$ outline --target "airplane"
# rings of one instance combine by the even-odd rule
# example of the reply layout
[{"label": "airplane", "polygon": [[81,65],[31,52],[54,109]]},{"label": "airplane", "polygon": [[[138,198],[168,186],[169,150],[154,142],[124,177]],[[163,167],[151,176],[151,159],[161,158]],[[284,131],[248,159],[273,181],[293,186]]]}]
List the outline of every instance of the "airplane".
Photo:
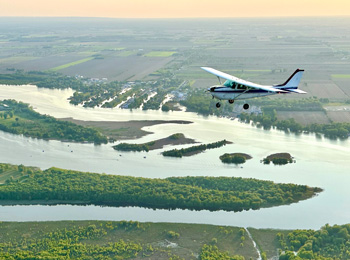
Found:
[{"label": "airplane", "polygon": [[[233,104],[235,100],[249,99],[253,98],[277,94],[286,94],[293,93],[304,94],[308,93],[298,88],[299,83],[303,74],[304,70],[298,69],[289,77],[285,83],[277,85],[272,85],[270,86],[253,83],[236,77],[228,74],[209,67],[202,67],[200,68],[218,77],[220,85],[215,85],[208,88],[207,91],[211,94],[213,98],[216,98],[220,100],[228,100],[229,104]],[[249,109],[249,104],[242,105],[245,110]],[[215,106],[219,109],[221,105],[219,101]],[[222,85],[220,78],[227,79]]]}]

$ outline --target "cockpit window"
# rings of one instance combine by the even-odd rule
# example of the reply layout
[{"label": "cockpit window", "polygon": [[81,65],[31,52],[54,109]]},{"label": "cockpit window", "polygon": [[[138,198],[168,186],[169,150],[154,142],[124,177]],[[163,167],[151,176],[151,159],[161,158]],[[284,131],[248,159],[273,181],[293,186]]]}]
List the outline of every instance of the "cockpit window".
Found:
[{"label": "cockpit window", "polygon": [[226,80],[224,84],[222,84],[226,87],[235,88],[236,83],[235,82],[230,80]]}]

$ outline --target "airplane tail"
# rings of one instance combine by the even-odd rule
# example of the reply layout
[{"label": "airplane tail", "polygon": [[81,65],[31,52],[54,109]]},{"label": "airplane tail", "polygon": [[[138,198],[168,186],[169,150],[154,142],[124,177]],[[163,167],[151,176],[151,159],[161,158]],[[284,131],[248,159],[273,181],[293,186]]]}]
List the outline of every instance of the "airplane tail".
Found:
[{"label": "airplane tail", "polygon": [[304,70],[297,69],[288,79],[285,83],[279,85],[273,86],[279,88],[286,91],[302,94],[308,93],[306,92],[299,89],[298,90],[298,86],[302,77]]}]

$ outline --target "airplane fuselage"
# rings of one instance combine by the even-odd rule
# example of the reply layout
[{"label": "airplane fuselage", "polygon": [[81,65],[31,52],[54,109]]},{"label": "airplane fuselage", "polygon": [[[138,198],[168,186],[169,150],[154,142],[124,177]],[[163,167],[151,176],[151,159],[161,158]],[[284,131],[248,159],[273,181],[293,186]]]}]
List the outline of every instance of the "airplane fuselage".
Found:
[{"label": "airplane fuselage", "polygon": [[249,99],[259,97],[267,96],[277,94],[276,92],[271,92],[263,90],[257,89],[241,90],[233,89],[229,87],[219,86],[214,86],[210,88],[208,88],[208,90],[213,97],[218,99],[221,100],[236,100]]}]

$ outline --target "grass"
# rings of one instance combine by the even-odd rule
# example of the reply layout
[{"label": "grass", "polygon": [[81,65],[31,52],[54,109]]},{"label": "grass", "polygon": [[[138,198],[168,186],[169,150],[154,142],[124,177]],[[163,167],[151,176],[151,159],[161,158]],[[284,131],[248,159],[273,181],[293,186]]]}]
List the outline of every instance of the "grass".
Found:
[{"label": "grass", "polygon": [[93,57],[90,57],[86,58],[73,62],[62,65],[49,69],[48,71],[52,71],[53,72],[68,68],[69,67],[77,65],[91,60],[95,58]]},{"label": "grass", "polygon": [[154,51],[147,53],[143,56],[148,57],[169,57],[176,53],[177,52],[167,51]]},{"label": "grass", "polygon": [[286,236],[292,231],[288,230],[268,229],[259,229],[249,228],[249,232],[250,232],[259,249],[264,252],[266,253],[268,259],[270,259],[277,256],[278,241],[276,239],[276,237],[277,233],[281,233],[285,235]]},{"label": "grass", "polygon": [[137,54],[137,51],[133,51],[132,50],[128,51],[123,51],[117,54],[116,56],[121,57],[126,57],[131,56]]},{"label": "grass", "polygon": [[350,74],[332,74],[332,76],[331,74],[332,78],[345,79],[350,79]]},{"label": "grass", "polygon": [[[0,163],[0,185],[5,183],[7,179],[20,180],[26,178],[27,174],[25,171],[20,171],[18,166],[17,165],[3,164]],[[30,167],[26,167],[27,169],[31,169],[34,170],[38,168]]]},{"label": "grass", "polygon": [[24,62],[24,61],[28,61],[32,60],[37,59],[37,57],[31,56],[12,56],[12,57],[0,59],[0,63],[11,63],[9,64]]}]

